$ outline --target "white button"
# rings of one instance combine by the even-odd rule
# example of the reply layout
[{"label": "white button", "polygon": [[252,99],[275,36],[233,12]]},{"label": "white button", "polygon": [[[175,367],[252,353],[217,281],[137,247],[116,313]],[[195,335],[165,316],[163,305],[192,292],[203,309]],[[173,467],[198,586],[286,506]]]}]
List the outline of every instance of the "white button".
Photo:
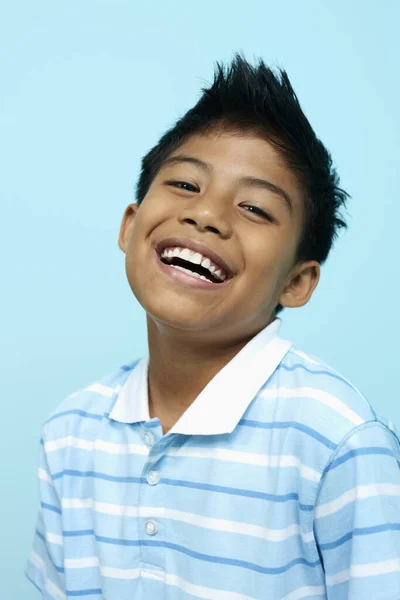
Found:
[{"label": "white button", "polygon": [[155,485],[159,483],[160,479],[160,473],[157,471],[150,471],[147,476],[147,482],[151,485]]},{"label": "white button", "polygon": [[154,436],[152,432],[146,432],[144,436],[144,441],[146,445],[150,447],[154,444],[155,440]]},{"label": "white button", "polygon": [[148,535],[153,535],[158,532],[158,527],[156,523],[152,521],[147,521],[145,524],[145,530]]}]

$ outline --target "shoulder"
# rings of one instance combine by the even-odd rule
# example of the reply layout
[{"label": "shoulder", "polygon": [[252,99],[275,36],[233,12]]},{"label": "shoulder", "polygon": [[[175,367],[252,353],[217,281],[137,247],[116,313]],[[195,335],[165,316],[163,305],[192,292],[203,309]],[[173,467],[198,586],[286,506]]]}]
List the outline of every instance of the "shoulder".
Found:
[{"label": "shoulder", "polygon": [[[400,447],[399,434],[393,423],[381,414],[377,414],[367,398],[344,376],[317,357],[305,353],[292,346],[283,359],[271,378],[260,391],[260,396],[265,400],[260,405],[264,419],[268,418],[294,431],[292,436],[294,452],[301,461],[315,470],[315,482],[321,481],[323,474],[337,465],[351,466],[350,457],[365,456],[368,461],[378,460],[383,456],[400,461]],[[339,474],[341,469],[332,471]],[[312,493],[317,494],[317,486]],[[290,447],[288,438],[285,443]]]},{"label": "shoulder", "polygon": [[69,435],[74,435],[82,428],[90,432],[108,415],[120,390],[131,372],[139,360],[135,360],[118,368],[101,378],[91,382],[82,388],[66,397],[48,416],[42,426],[42,439],[54,439]]},{"label": "shoulder", "polygon": [[367,422],[380,420],[385,421],[384,417],[378,417],[367,398],[343,375],[317,357],[307,354],[292,346],[276,370],[272,383],[280,400],[282,407],[286,409],[286,419],[300,421],[327,438],[336,446],[354,429]]}]

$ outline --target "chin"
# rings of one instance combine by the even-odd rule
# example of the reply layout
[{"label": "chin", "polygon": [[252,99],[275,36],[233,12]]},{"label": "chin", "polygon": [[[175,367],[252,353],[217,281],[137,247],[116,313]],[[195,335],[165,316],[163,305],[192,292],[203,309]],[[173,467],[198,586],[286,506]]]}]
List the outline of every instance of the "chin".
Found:
[{"label": "chin", "polygon": [[169,307],[167,310],[165,306],[159,303],[149,302],[146,306],[142,305],[146,312],[148,318],[157,323],[175,329],[185,331],[200,331],[210,327],[210,323],[206,323],[204,318],[201,314],[196,315],[189,309],[185,310],[182,306],[176,307]]},{"label": "chin", "polygon": [[210,304],[206,304],[195,297],[191,296],[190,292],[184,294],[178,293],[172,289],[168,289],[165,285],[159,286],[156,281],[143,281],[138,278],[135,273],[132,277],[128,277],[129,284],[134,295],[147,314],[147,317],[156,323],[178,330],[187,331],[215,331],[221,319],[216,315],[210,314]]}]

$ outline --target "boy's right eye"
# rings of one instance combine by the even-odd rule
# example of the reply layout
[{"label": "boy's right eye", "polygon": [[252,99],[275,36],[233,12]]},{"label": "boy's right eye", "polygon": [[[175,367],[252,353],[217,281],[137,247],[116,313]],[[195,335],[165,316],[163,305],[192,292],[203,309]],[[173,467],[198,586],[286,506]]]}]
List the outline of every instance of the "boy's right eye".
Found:
[{"label": "boy's right eye", "polygon": [[199,188],[194,185],[190,183],[183,181],[173,180],[165,181],[166,185],[179,188],[189,192],[199,192]]}]

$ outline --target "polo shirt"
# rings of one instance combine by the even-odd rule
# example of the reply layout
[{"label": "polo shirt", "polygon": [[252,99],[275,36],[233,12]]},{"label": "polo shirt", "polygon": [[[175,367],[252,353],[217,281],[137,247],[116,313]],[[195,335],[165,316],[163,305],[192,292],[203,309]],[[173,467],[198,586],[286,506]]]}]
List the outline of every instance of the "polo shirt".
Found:
[{"label": "polo shirt", "polygon": [[149,416],[147,378],[149,357],[134,361],[67,397],[42,426],[39,469],[40,503],[35,534],[26,574],[47,600],[81,597],[90,600],[169,600],[192,599],[227,600],[345,600],[398,600],[400,596],[400,441],[392,423],[376,413],[358,390],[328,365],[302,352],[279,336],[279,318],[254,337],[209,383],[166,435],[158,418]]}]

